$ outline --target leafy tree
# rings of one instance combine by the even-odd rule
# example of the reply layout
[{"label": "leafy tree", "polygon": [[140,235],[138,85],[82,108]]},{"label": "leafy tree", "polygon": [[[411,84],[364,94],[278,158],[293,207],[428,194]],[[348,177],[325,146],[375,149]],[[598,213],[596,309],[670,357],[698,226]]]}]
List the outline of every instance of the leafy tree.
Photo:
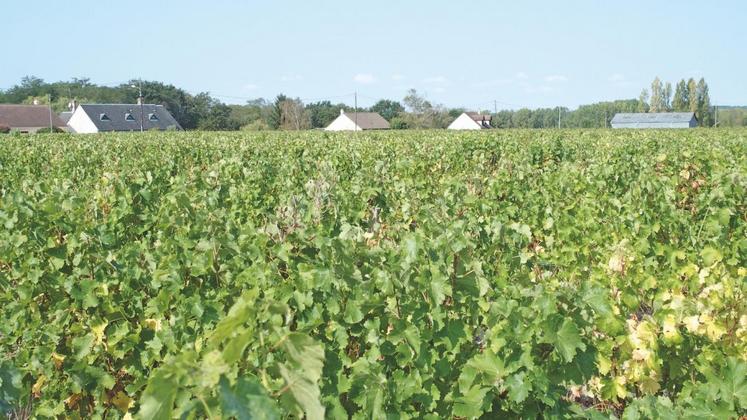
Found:
[{"label": "leafy tree", "polygon": [[672,110],[671,102],[672,98],[672,86],[670,82],[666,82],[664,86],[664,88],[662,92],[663,102],[663,110],[669,112]]},{"label": "leafy tree", "polygon": [[289,98],[281,93],[276,97],[270,112],[268,119],[268,125],[273,129],[279,129],[281,125],[282,121],[283,112],[282,107],[283,102]]},{"label": "leafy tree", "polygon": [[401,116],[395,116],[390,122],[390,128],[393,129],[409,129],[410,127],[407,119]]},{"label": "leafy tree", "polygon": [[698,82],[696,89],[697,100],[698,106],[697,113],[701,126],[708,127],[713,126],[713,118],[708,86],[703,77]]},{"label": "leafy tree", "polygon": [[501,110],[492,118],[491,123],[492,127],[497,128],[505,128],[505,129],[513,127],[512,122],[513,111]]},{"label": "leafy tree", "polygon": [[322,128],[326,127],[340,115],[340,110],[346,110],[349,108],[344,104],[333,104],[329,101],[319,101],[321,102],[311,103],[306,105],[306,110],[309,115],[310,123],[312,128]]},{"label": "leafy tree", "polygon": [[641,113],[645,113],[649,111],[649,107],[648,103],[649,95],[647,90],[643,89],[640,94],[639,97],[637,107],[637,112]]},{"label": "leafy tree", "polygon": [[252,100],[243,105],[231,105],[231,119],[242,128],[246,126],[261,122],[260,126],[263,125],[269,128],[267,121],[268,120],[272,105],[269,101],[260,98]]},{"label": "leafy tree", "polygon": [[309,115],[305,108],[301,100],[297,98],[298,99],[286,99],[280,103],[281,119],[280,128],[286,130],[297,130],[308,129],[310,126],[310,120]]},{"label": "leafy tree", "polygon": [[375,104],[371,107],[371,111],[379,113],[386,120],[391,122],[392,119],[406,110],[404,108],[399,102],[390,100],[382,99]]},{"label": "leafy tree", "polygon": [[688,110],[689,106],[689,96],[688,87],[686,81],[683,79],[677,83],[672,105],[673,110],[677,112],[683,112]]},{"label": "leafy tree", "polygon": [[650,106],[649,112],[654,113],[662,112],[666,111],[665,106],[664,89],[661,80],[657,76],[652,83],[651,87],[651,91]]},{"label": "leafy tree", "polygon": [[530,128],[531,124],[531,120],[532,112],[529,108],[522,108],[515,112],[512,119],[513,126],[516,128]]},{"label": "leafy tree", "polygon": [[693,78],[689,78],[687,85],[688,89],[689,109],[690,112],[698,112],[698,107],[697,86],[696,82]]},{"label": "leafy tree", "polygon": [[202,130],[228,131],[239,129],[238,124],[230,119],[231,111],[231,107],[213,99],[208,102],[207,110],[199,121],[198,128]]}]

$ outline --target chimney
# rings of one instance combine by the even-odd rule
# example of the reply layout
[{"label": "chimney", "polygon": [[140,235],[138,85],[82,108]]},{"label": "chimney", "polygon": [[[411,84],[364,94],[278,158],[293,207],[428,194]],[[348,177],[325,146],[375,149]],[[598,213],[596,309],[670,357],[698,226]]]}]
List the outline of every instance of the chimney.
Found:
[{"label": "chimney", "polygon": [[33,103],[33,105],[38,105],[40,104],[38,99],[36,98],[34,98]]},{"label": "chimney", "polygon": [[73,112],[76,110],[77,106],[77,101],[76,99],[72,99],[69,103],[68,105],[71,112]]},{"label": "chimney", "polygon": [[140,95],[137,100],[137,104],[140,105],[144,104],[143,103],[143,99]]},{"label": "chimney", "polygon": [[344,109],[341,109],[340,111],[340,115],[344,115],[345,113]]}]

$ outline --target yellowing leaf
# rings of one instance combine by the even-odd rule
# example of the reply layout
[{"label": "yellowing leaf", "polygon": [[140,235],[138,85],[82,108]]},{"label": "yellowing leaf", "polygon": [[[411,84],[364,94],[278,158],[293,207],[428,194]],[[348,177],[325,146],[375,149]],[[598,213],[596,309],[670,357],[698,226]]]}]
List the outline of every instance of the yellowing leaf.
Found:
[{"label": "yellowing leaf", "polygon": [[162,320],[158,319],[149,318],[144,321],[144,324],[147,328],[157,332],[161,330],[161,321]]},{"label": "yellowing leaf", "polygon": [[51,356],[51,357],[56,368],[59,369],[61,368],[66,357],[55,352],[53,352]]},{"label": "yellowing leaf", "polygon": [[91,326],[91,330],[93,334],[95,339],[94,341],[94,345],[98,345],[102,344],[105,337],[105,330],[108,325],[108,321],[103,321]]},{"label": "yellowing leaf", "polygon": [[110,401],[113,405],[117,407],[121,412],[127,412],[133,405],[133,399],[128,396],[124,391],[119,391]]},{"label": "yellowing leaf", "polygon": [[38,398],[41,394],[41,390],[45,383],[47,379],[45,375],[42,375],[38,377],[36,381],[32,387],[32,393],[34,396]]}]

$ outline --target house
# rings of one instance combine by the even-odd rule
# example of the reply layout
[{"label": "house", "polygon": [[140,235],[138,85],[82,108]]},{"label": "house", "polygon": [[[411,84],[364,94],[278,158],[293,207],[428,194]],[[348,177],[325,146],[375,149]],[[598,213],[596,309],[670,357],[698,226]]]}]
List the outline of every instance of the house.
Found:
[{"label": "house", "polygon": [[56,113],[51,112],[50,107],[46,105],[14,105],[0,104],[0,126],[8,127],[9,129],[23,133],[33,133],[41,129],[49,129],[51,125],[56,128],[64,130],[68,128]]},{"label": "house", "polygon": [[75,133],[122,132],[127,131],[168,130],[181,130],[182,128],[169,112],[162,105],[146,104],[80,104],[73,112],[68,121],[68,125]]},{"label": "house", "polygon": [[672,113],[619,113],[615,115],[611,121],[612,128],[617,129],[629,128],[636,129],[662,129],[685,128],[694,128],[698,126],[698,121],[694,112],[674,112]]},{"label": "house", "polygon": [[374,112],[349,112],[347,113],[343,110],[341,110],[340,115],[331,123],[325,128],[325,131],[351,131],[368,130],[389,129],[390,127],[389,123],[380,115]]},{"label": "house", "polygon": [[448,127],[448,129],[457,130],[478,130],[491,128],[490,124],[491,116],[489,115],[472,112],[464,112],[451,123]]}]

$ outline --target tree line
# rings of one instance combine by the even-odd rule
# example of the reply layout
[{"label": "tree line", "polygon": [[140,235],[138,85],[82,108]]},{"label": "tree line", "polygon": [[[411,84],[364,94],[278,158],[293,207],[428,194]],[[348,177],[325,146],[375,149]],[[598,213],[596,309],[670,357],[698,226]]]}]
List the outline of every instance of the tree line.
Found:
[{"label": "tree line", "polygon": [[[346,104],[327,100],[305,103],[300,99],[281,94],[271,100],[260,98],[238,105],[228,105],[206,92],[193,94],[172,85],[154,81],[130,81],[114,86],[97,85],[85,78],[49,83],[39,78],[31,76],[22,79],[20,83],[4,91],[0,89],[0,103],[30,104],[36,101],[47,105],[50,98],[52,107],[57,112],[66,111],[70,102],[75,100],[79,103],[136,103],[141,85],[145,102],[164,105],[184,129],[191,130],[298,130],[324,128],[340,115],[340,110],[350,112],[354,109]],[[644,89],[639,98],[601,102],[580,106],[574,110],[563,107],[530,109],[502,110],[496,113],[485,110],[480,111],[493,116],[491,124],[497,128],[597,128],[610,127],[610,121],[617,112],[695,112],[702,126],[712,126],[715,121],[715,111],[710,102],[708,86],[704,79],[679,80],[673,91],[671,82],[663,83],[658,77],[652,82],[650,90]],[[378,112],[396,129],[414,129],[445,128],[466,109],[434,104],[418,91],[410,89],[401,101],[382,98],[372,106],[357,108],[361,112]],[[719,126],[747,126],[747,109],[733,108],[719,111]]]},{"label": "tree line", "polygon": [[696,82],[692,77],[686,81],[682,79],[676,85],[673,97],[672,93],[672,86],[670,82],[663,83],[657,76],[652,83],[650,92],[644,88],[639,97],[637,111],[642,112],[694,112],[701,126],[710,127],[715,124],[715,109],[710,102],[709,88],[704,78]]}]

